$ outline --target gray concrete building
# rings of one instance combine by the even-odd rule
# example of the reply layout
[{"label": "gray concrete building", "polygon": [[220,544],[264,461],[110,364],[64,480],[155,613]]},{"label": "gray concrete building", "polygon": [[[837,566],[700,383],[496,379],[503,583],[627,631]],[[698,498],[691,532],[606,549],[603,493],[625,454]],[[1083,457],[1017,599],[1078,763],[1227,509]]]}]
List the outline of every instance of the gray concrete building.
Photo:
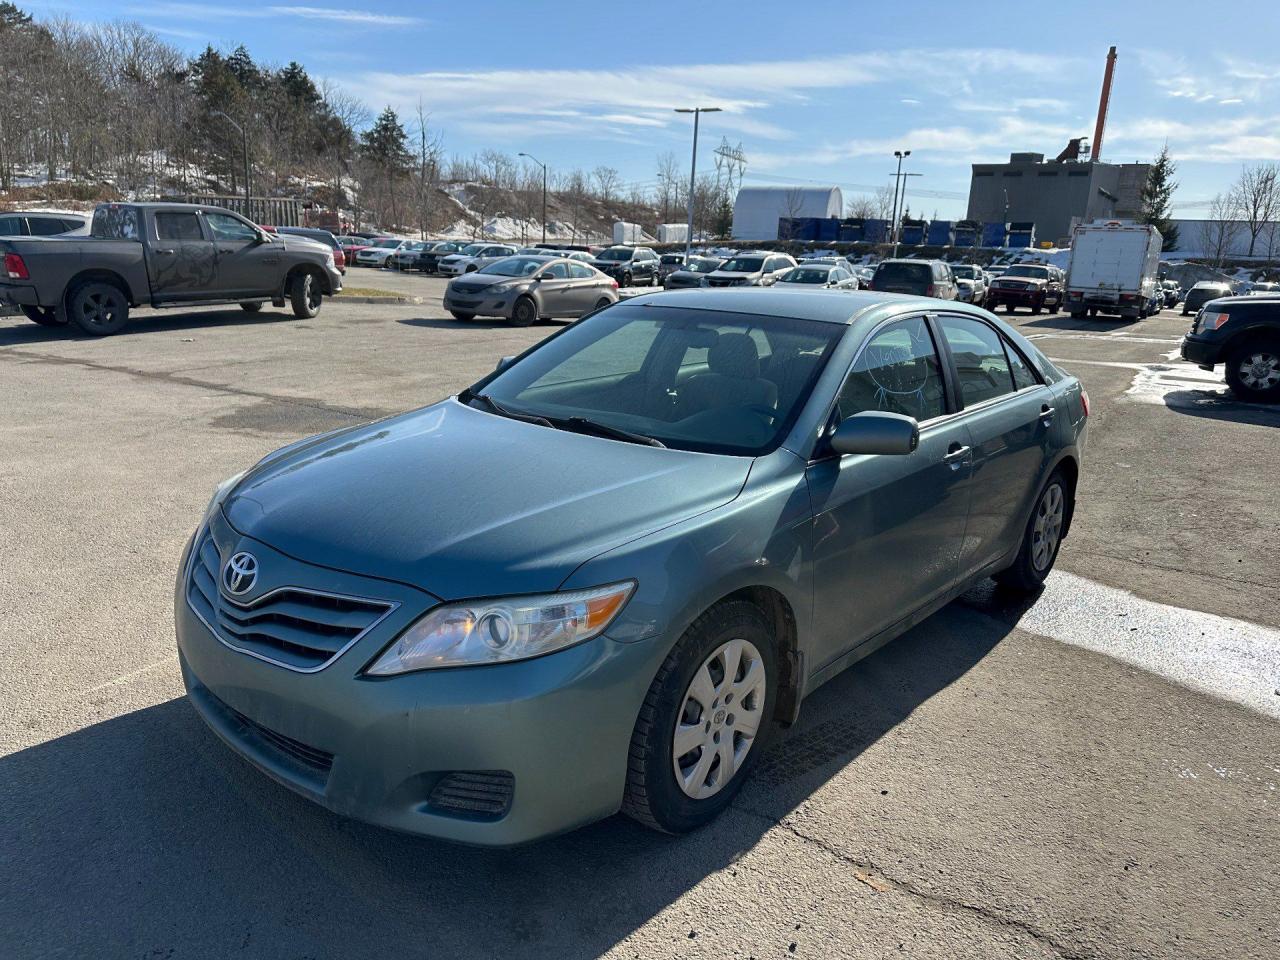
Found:
[{"label": "gray concrete building", "polygon": [[1047,160],[1040,153],[1012,153],[1008,163],[973,164],[967,218],[985,222],[1035,222],[1037,240],[1061,241],[1069,238],[1074,223],[1097,218],[1132,218],[1137,216],[1141,203],[1141,189],[1151,165],[1143,163],[1121,164]]}]

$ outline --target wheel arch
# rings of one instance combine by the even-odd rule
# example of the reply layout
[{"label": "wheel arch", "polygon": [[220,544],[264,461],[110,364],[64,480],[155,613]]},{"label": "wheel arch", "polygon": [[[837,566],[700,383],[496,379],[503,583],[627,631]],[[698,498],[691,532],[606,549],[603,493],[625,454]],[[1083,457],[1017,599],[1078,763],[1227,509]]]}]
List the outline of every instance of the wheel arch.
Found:
[{"label": "wheel arch", "polygon": [[87,283],[97,282],[108,283],[117,287],[123,292],[131,307],[139,304],[128,281],[120,274],[112,270],[103,268],[92,268],[78,272],[69,280],[64,289],[61,299],[61,303],[64,310],[69,306],[69,301],[71,296],[77,288]]},{"label": "wheel arch", "polygon": [[310,273],[318,279],[322,286],[322,290],[325,295],[332,296],[332,288],[328,277],[324,270],[317,264],[309,262],[303,262],[295,265],[288,270],[277,293],[278,298],[287,297],[294,279],[301,274]]},{"label": "wheel arch", "polygon": [[1063,453],[1053,465],[1047,475],[1051,476],[1056,472],[1061,472],[1068,484],[1068,495],[1066,499],[1066,512],[1063,522],[1061,537],[1065,539],[1069,533],[1074,514],[1080,471],[1079,461],[1074,452],[1068,451]]}]

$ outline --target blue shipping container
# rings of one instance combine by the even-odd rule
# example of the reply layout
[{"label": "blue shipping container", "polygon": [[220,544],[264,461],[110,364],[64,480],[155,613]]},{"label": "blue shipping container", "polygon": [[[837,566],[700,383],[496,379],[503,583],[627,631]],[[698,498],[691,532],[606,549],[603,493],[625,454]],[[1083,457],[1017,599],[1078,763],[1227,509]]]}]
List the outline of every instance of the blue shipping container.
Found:
[{"label": "blue shipping container", "polygon": [[1005,246],[1006,242],[1007,225],[1003,223],[988,222],[983,224],[981,246],[993,248]]},{"label": "blue shipping container", "polygon": [[859,242],[863,240],[864,236],[864,221],[858,218],[852,218],[841,221],[839,232],[839,242]]},{"label": "blue shipping container", "polygon": [[1012,248],[1025,248],[1034,246],[1035,240],[1035,224],[1031,222],[1017,222],[1009,224],[1008,246]]},{"label": "blue shipping container", "polygon": [[930,221],[927,232],[927,244],[933,246],[948,246],[952,244],[953,221]]},{"label": "blue shipping container", "polygon": [[863,241],[873,243],[881,243],[885,242],[888,235],[888,230],[889,222],[885,219],[865,219],[863,222]]},{"label": "blue shipping container", "polygon": [[957,247],[975,247],[978,242],[980,225],[975,221],[960,221],[955,224],[953,245]]},{"label": "blue shipping container", "polygon": [[903,220],[900,233],[901,244],[916,246],[925,244],[926,234],[929,222],[921,220]]},{"label": "blue shipping container", "polygon": [[833,217],[829,218],[823,218],[818,220],[817,240],[821,242],[835,242],[839,240],[840,219]]}]

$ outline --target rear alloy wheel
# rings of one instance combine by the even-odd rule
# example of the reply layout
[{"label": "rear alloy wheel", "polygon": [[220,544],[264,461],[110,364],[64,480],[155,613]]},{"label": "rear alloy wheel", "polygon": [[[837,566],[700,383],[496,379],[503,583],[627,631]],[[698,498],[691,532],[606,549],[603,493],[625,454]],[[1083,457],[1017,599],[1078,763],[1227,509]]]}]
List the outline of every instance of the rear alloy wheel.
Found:
[{"label": "rear alloy wheel", "polygon": [[66,325],[67,320],[59,318],[56,308],[24,305],[21,310],[27,318],[33,322],[46,327],[57,327]]},{"label": "rear alloy wheel", "polygon": [[309,271],[305,271],[295,275],[290,285],[290,300],[293,313],[296,318],[303,319],[313,318],[318,315],[322,305],[323,293],[319,280],[315,274]]},{"label": "rear alloy wheel", "polygon": [[1226,364],[1226,380],[1233,394],[1240,399],[1253,402],[1272,403],[1280,401],[1280,342],[1250,344],[1232,352]]},{"label": "rear alloy wheel", "polygon": [[103,336],[117,333],[128,323],[129,305],[123,292],[113,284],[101,282],[89,282],[79,286],[69,294],[67,302],[67,313],[70,322],[83,332],[95,336]]},{"label": "rear alloy wheel", "polygon": [[729,601],[709,609],[689,627],[658,670],[641,709],[631,742],[623,810],[649,827],[669,833],[683,833],[703,825],[716,817],[733,799],[762,750],[761,742],[769,732],[777,681],[773,638],[760,608],[746,601]]},{"label": "rear alloy wheel", "polygon": [[600,298],[595,305],[593,309],[595,311],[601,310],[611,305],[612,301],[607,298]]},{"label": "rear alloy wheel", "polygon": [[509,322],[514,326],[523,327],[531,326],[539,318],[536,304],[531,297],[526,295],[518,298],[513,305]]},{"label": "rear alloy wheel", "polygon": [[1055,472],[1046,483],[1039,496],[1027,524],[1019,552],[1012,566],[994,576],[1002,586],[1019,592],[1030,593],[1039,589],[1054,565],[1060,546],[1068,508],[1068,486],[1061,472]]}]

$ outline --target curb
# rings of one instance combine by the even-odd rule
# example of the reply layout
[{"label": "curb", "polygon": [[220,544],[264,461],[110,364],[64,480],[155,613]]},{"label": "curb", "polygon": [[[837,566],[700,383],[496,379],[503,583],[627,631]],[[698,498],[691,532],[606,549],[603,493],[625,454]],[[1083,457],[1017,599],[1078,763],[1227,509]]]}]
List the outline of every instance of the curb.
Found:
[{"label": "curb", "polygon": [[336,302],[356,304],[400,304],[421,305],[427,302],[425,298],[408,296],[398,297],[346,296],[340,294],[330,299]]}]

